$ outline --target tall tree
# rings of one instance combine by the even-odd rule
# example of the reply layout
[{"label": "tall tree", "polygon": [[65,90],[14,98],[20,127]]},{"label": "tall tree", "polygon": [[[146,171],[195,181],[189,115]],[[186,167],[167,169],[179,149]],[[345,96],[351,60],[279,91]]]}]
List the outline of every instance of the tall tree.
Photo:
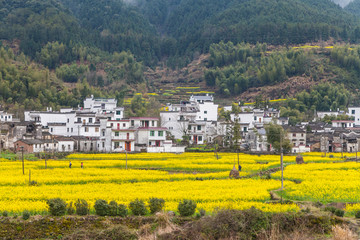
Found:
[{"label": "tall tree", "polygon": [[282,126],[272,123],[271,123],[265,127],[266,130],[267,142],[272,145],[273,148],[278,152],[280,152],[281,147],[282,148],[284,153],[291,152],[291,150],[292,146],[290,141],[287,137],[287,133],[286,132],[282,127]]}]

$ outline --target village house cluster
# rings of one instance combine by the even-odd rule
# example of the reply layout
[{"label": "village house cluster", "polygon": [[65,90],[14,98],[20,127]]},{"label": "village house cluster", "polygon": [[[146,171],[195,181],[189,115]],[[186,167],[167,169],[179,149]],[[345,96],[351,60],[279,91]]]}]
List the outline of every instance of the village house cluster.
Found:
[{"label": "village house cluster", "polygon": [[[167,104],[160,113],[160,118],[150,117],[132,117],[126,118],[123,107],[117,107],[117,99],[97,99],[92,96],[84,100],[84,107],[76,109],[63,109],[54,112],[50,107],[45,111],[25,111],[24,116],[24,121],[14,118],[12,114],[0,111],[0,150],[7,149],[15,151],[23,150],[28,153],[55,152],[161,152],[183,153],[187,145],[199,145],[216,143],[220,146],[227,147],[227,143],[234,137],[235,124],[237,124],[240,135],[240,148],[245,151],[262,152],[270,152],[274,150],[267,140],[265,126],[271,122],[283,126],[292,145],[292,153],[316,151],[329,152],[353,152],[358,150],[360,138],[360,107],[349,108],[348,112],[317,112],[314,121],[302,123],[296,126],[289,126],[289,118],[280,116],[280,111],[272,108],[257,109],[251,106],[240,106],[235,114],[231,106],[224,106],[224,112],[228,111],[229,119],[225,120],[219,120],[219,106],[215,104],[213,96],[209,95],[202,96],[191,96],[188,101],[182,101],[178,104]],[[320,121],[326,116],[336,117],[340,115],[348,115],[352,120],[333,120],[331,125]]]}]

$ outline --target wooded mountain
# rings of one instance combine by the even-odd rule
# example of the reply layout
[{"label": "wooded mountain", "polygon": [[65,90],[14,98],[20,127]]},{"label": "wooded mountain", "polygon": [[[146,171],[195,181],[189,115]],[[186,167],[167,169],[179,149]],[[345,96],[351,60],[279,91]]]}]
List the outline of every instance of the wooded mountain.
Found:
[{"label": "wooded mountain", "polygon": [[21,39],[21,51],[33,58],[47,42],[57,41],[68,46],[83,45],[96,48],[110,53],[114,52],[129,51],[148,65],[153,65],[163,57],[184,56],[192,57],[195,52],[203,53],[208,51],[210,44],[225,41],[236,43],[245,41],[250,43],[263,42],[274,44],[281,44],[302,43],[319,40],[326,40],[330,37],[339,38],[346,40],[357,41],[359,36],[352,34],[359,24],[359,19],[349,14],[336,4],[328,0],[231,0],[227,1],[209,0],[135,0],[131,3],[118,0],[3,0],[0,4],[0,39]]},{"label": "wooded mountain", "polygon": [[[347,6],[346,11],[330,0],[230,0],[226,1],[212,0],[57,0],[0,0],[0,44],[9,55],[8,48],[12,48],[16,55],[0,69],[0,83],[10,84],[6,94],[0,93],[0,103],[23,103],[26,99],[10,97],[17,87],[11,84],[11,80],[16,78],[18,83],[23,82],[15,74],[9,75],[9,70],[14,68],[23,73],[31,61],[36,65],[36,69],[44,68],[51,73],[59,87],[52,89],[52,94],[45,95],[46,103],[75,106],[80,102],[74,89],[82,90],[81,85],[87,86],[82,94],[104,90],[111,96],[116,96],[120,102],[127,90],[136,89],[139,84],[145,85],[144,70],[148,67],[154,68],[160,64],[174,68],[184,66],[200,54],[209,54],[211,45],[230,41],[235,45],[244,42],[254,45],[258,42],[276,45],[300,44],[332,38],[336,41],[356,43],[360,40],[360,18],[349,12],[360,0],[356,0]],[[268,77],[266,69],[260,67],[255,75],[250,68],[245,69],[248,74],[242,78],[230,83],[226,81],[227,76],[217,81],[208,75],[208,86],[218,86],[217,92],[226,95],[237,95],[252,86],[263,86],[277,82],[281,82],[284,78],[275,81],[275,76]],[[269,59],[270,63],[283,58],[286,75],[292,77],[291,66],[286,61],[302,62],[303,56],[279,55]],[[48,85],[43,79],[30,97],[35,101]],[[73,96],[71,101],[60,101],[61,97],[53,97],[57,92]],[[31,84],[25,84],[22,88],[28,91],[37,81],[37,77],[30,76]],[[40,107],[40,102],[28,103],[29,108]],[[281,76],[285,76],[283,69],[276,69]],[[263,58],[255,54],[253,57],[256,61]],[[15,62],[22,58],[21,67]],[[251,80],[256,74],[257,82]],[[296,69],[300,74],[304,70]],[[12,76],[6,79],[5,75]]]},{"label": "wooded mountain", "polygon": [[347,5],[344,9],[349,12],[357,16],[360,16],[360,0],[353,0],[352,2]]}]

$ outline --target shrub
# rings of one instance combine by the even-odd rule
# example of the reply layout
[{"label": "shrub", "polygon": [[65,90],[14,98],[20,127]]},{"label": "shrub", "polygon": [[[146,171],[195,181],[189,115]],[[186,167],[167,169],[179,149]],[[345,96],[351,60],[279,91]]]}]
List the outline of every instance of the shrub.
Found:
[{"label": "shrub", "polygon": [[337,209],[335,207],[331,206],[327,206],[326,208],[325,206],[325,211],[326,211],[330,212],[334,214]]},{"label": "shrub", "polygon": [[108,213],[109,216],[117,216],[118,212],[118,205],[115,201],[111,201],[109,204]]},{"label": "shrub", "polygon": [[24,210],[22,216],[22,217],[24,220],[28,220],[29,219],[31,215],[29,211],[28,210]]},{"label": "shrub", "polygon": [[126,205],[122,204],[119,204],[118,209],[118,215],[122,217],[126,217],[128,215],[128,211]]},{"label": "shrub", "polygon": [[301,212],[308,213],[312,212],[311,211],[309,207],[304,208],[306,209],[301,209]]},{"label": "shrub", "polygon": [[356,211],[355,213],[355,217],[358,218],[360,218],[360,211]]},{"label": "shrub", "polygon": [[47,200],[47,202],[50,214],[54,216],[60,216],[65,215],[66,211],[66,207],[67,205],[65,201],[59,198],[53,198],[55,199],[51,199]]},{"label": "shrub", "polygon": [[343,217],[345,213],[345,211],[340,209],[336,209],[334,213],[335,215],[339,217]]},{"label": "shrub", "polygon": [[67,214],[69,215],[73,215],[75,212],[75,210],[73,206],[73,202],[70,202],[70,203],[67,208]]},{"label": "shrub", "polygon": [[137,216],[147,215],[146,214],[147,210],[145,204],[142,200],[137,199],[134,201],[130,202],[129,207],[133,214]]},{"label": "shrub", "polygon": [[100,199],[96,200],[94,207],[97,215],[102,216],[106,216],[108,213],[109,209],[109,205],[106,200],[105,200]]},{"label": "shrub", "polygon": [[76,214],[82,216],[84,216],[88,214],[89,212],[89,206],[86,200],[82,199],[78,199],[76,203],[75,204],[76,210]]},{"label": "shrub", "polygon": [[200,216],[202,217],[206,215],[206,212],[202,207],[199,211]]},{"label": "shrub", "polygon": [[319,208],[323,206],[323,204],[319,201],[318,201],[314,203],[314,206]]},{"label": "shrub", "polygon": [[197,205],[194,201],[185,199],[184,200],[179,202],[178,209],[179,212],[181,216],[192,216],[195,212],[196,207]]},{"label": "shrub", "polygon": [[8,210],[7,212],[6,210],[2,212],[2,216],[7,217],[8,215]]},{"label": "shrub", "polygon": [[165,202],[165,200],[160,198],[150,198],[149,203],[148,201],[151,214],[153,214],[160,211],[164,208]]},{"label": "shrub", "polygon": [[32,181],[28,183],[30,184],[28,185],[33,186],[38,186],[38,185],[37,181]]}]

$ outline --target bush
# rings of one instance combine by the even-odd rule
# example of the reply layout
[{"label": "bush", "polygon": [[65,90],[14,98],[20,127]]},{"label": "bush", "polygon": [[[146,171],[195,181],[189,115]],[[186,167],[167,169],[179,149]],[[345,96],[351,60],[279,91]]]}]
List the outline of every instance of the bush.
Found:
[{"label": "bush", "polygon": [[122,217],[126,217],[128,215],[128,211],[126,205],[122,204],[119,204],[118,209],[118,215]]},{"label": "bush", "polygon": [[33,186],[38,186],[38,185],[37,181],[32,181],[28,183],[30,184],[28,185]]},{"label": "bush", "polygon": [[69,206],[67,208],[67,214],[69,215],[73,215],[75,212],[75,210],[73,206],[73,202],[70,202]]},{"label": "bush", "polygon": [[96,200],[94,207],[97,215],[102,216],[106,216],[108,213],[109,209],[109,205],[106,200],[105,200],[100,199]]},{"label": "bush", "polygon": [[2,212],[2,216],[7,217],[8,215],[8,210],[7,212],[6,210]]},{"label": "bush", "polygon": [[206,215],[206,212],[202,207],[199,211],[200,216],[203,217]]},{"label": "bush", "polygon": [[28,220],[29,219],[31,215],[29,211],[28,210],[24,210],[22,216],[22,217],[24,220]]},{"label": "bush", "polygon": [[340,209],[336,209],[334,213],[335,215],[339,217],[343,217],[345,213],[345,211]]},{"label": "bush", "polygon": [[76,203],[75,202],[76,214],[82,216],[88,215],[89,211],[89,206],[86,200],[82,199],[78,199]]},{"label": "bush", "polygon": [[335,207],[331,206],[327,206],[326,208],[325,206],[325,211],[326,211],[330,212],[334,214],[337,209]]},{"label": "bush", "polygon": [[164,208],[165,202],[165,200],[164,199],[154,198],[150,198],[149,203],[148,201],[151,214],[153,214],[160,211]]},{"label": "bush", "polygon": [[314,206],[319,208],[323,206],[323,204],[319,201],[318,201],[314,203]]},{"label": "bush", "polygon": [[51,199],[47,200],[47,202],[50,214],[54,216],[60,216],[65,215],[66,211],[66,207],[67,205],[65,201],[59,198],[53,198],[55,199]]},{"label": "bush", "polygon": [[137,216],[141,216],[146,215],[147,210],[145,204],[142,200],[137,199],[134,201],[130,202],[129,207],[133,214]]},{"label": "bush", "polygon": [[360,218],[360,211],[356,211],[355,214],[355,218]]},{"label": "bush", "polygon": [[195,212],[196,207],[197,205],[194,201],[185,199],[183,201],[179,202],[178,209],[179,212],[181,216],[192,216]]},{"label": "bush", "polygon": [[306,209],[301,209],[301,212],[308,213],[312,212],[311,211],[309,207],[304,208]]},{"label": "bush", "polygon": [[118,205],[115,201],[111,201],[109,204],[108,212],[108,216],[117,216],[118,214]]}]

